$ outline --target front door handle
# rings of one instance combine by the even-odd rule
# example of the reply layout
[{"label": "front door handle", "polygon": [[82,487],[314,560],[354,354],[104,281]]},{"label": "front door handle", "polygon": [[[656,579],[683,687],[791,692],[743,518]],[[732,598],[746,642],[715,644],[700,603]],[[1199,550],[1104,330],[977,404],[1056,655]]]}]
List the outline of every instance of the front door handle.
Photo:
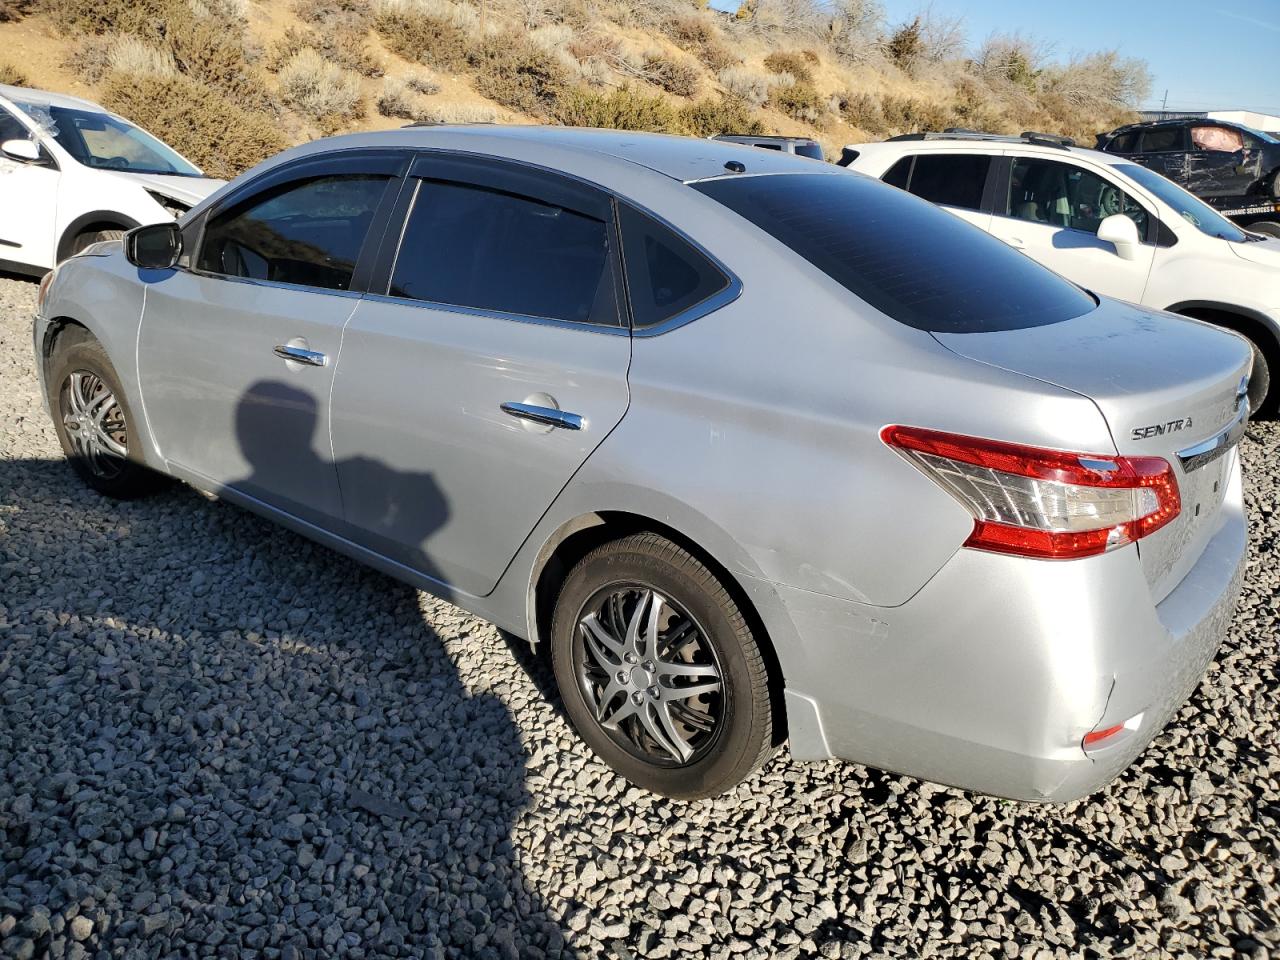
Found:
[{"label": "front door handle", "polygon": [[549,407],[516,402],[504,402],[499,406],[503,412],[516,418],[561,429],[581,430],[584,424],[584,418],[576,414]]},{"label": "front door handle", "polygon": [[327,358],[325,354],[300,347],[286,344],[274,346],[274,354],[283,359],[307,365],[322,367],[327,365]]}]

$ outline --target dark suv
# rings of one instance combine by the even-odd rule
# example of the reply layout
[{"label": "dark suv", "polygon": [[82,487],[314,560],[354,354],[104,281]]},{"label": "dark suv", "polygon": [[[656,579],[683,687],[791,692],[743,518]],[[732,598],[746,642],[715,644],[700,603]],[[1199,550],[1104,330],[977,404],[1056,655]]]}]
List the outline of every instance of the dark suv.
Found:
[{"label": "dark suv", "polygon": [[1167,176],[1239,223],[1255,228],[1269,222],[1280,232],[1280,138],[1235,123],[1200,118],[1150,122],[1127,125],[1098,137],[1098,149],[1130,158]]}]

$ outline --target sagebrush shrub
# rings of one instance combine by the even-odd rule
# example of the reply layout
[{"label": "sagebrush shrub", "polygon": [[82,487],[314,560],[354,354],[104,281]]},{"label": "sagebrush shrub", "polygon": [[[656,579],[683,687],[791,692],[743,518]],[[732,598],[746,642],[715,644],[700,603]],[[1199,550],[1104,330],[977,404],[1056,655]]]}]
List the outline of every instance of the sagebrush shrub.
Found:
[{"label": "sagebrush shrub", "polygon": [[108,77],[100,98],[104,105],[159,136],[214,177],[231,178],[287,146],[272,116],[241,108],[217,90],[186,76],[133,75],[120,73]]},{"label": "sagebrush shrub", "polygon": [[814,79],[810,61],[801,51],[775,51],[764,58],[764,66],[771,72],[775,74],[790,74],[796,81],[807,84],[812,84]]},{"label": "sagebrush shrub", "polygon": [[678,46],[695,56],[714,71],[718,71],[734,63],[737,59],[725,43],[719,30],[706,16],[695,13],[676,17],[667,23],[666,30],[667,34]]},{"label": "sagebrush shrub", "polygon": [[27,85],[28,81],[27,77],[17,67],[5,62],[0,62],[0,85],[23,86]]},{"label": "sagebrush shrub", "polygon": [[446,70],[457,70],[466,64],[471,40],[466,33],[447,19],[428,16],[420,13],[408,13],[388,5],[378,13],[373,22],[374,28],[381,36],[388,49],[407,60],[437,67]]},{"label": "sagebrush shrub", "polygon": [[651,80],[668,92],[678,96],[691,97],[697,93],[700,86],[701,72],[695,63],[684,57],[674,57],[662,51],[655,50],[644,53],[644,71]]},{"label": "sagebrush shrub", "polygon": [[486,37],[470,48],[468,60],[475,73],[474,84],[477,92],[507,108],[538,117],[547,116],[563,93],[570,88],[570,78],[565,67],[558,59],[517,33],[502,33]]},{"label": "sagebrush shrub", "polygon": [[384,116],[405,119],[417,119],[417,113],[412,92],[407,83],[398,78],[386,77],[383,81],[376,103],[377,111]]},{"label": "sagebrush shrub", "polygon": [[431,105],[419,113],[418,120],[444,124],[491,123],[501,122],[504,118],[500,111],[490,105],[456,104]]},{"label": "sagebrush shrub", "polygon": [[311,48],[304,48],[290,59],[279,71],[279,89],[284,100],[301,113],[314,120],[336,118],[347,119],[363,114],[364,105],[358,76],[327,61]]},{"label": "sagebrush shrub", "polygon": [[679,132],[681,125],[679,115],[663,97],[647,95],[627,86],[605,93],[576,89],[566,93],[556,106],[555,117],[562,123],[573,126],[660,132]]},{"label": "sagebrush shrub", "polygon": [[797,81],[789,84],[778,84],[772,88],[768,102],[771,107],[795,119],[809,123],[815,123],[826,109],[826,101],[812,85]]},{"label": "sagebrush shrub", "polygon": [[750,106],[741,100],[733,97],[717,98],[708,97],[688,106],[681,110],[680,117],[684,132],[694,136],[705,137],[721,134],[759,135],[766,132],[766,128]]},{"label": "sagebrush shrub", "polygon": [[718,80],[729,94],[747,103],[754,108],[759,108],[768,100],[769,92],[779,79],[776,75],[745,66],[732,66],[719,71]]}]

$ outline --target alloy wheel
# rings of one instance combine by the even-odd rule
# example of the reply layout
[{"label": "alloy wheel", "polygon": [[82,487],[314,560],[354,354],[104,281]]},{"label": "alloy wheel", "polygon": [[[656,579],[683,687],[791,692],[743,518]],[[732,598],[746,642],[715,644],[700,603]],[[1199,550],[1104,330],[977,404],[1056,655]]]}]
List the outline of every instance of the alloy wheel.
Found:
[{"label": "alloy wheel", "polygon": [[643,585],[614,586],[601,590],[585,605],[578,619],[574,653],[579,685],[601,728],[621,747],[645,762],[665,766],[682,766],[698,761],[713,745],[724,721],[725,695],[722,670],[714,647],[696,620],[680,604]]},{"label": "alloy wheel", "polygon": [[119,476],[125,466],[127,455],[126,421],[120,403],[107,383],[97,374],[84,370],[76,370],[68,375],[61,388],[61,407],[62,421],[73,452],[87,470],[96,476],[108,480]]}]

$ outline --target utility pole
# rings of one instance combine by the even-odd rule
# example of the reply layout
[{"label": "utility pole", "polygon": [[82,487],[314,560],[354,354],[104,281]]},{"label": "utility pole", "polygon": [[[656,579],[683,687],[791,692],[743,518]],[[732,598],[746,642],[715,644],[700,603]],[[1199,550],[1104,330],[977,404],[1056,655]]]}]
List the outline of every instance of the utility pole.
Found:
[{"label": "utility pole", "polygon": [[1168,89],[1166,88],[1162,102],[1162,113],[1167,111]]}]

